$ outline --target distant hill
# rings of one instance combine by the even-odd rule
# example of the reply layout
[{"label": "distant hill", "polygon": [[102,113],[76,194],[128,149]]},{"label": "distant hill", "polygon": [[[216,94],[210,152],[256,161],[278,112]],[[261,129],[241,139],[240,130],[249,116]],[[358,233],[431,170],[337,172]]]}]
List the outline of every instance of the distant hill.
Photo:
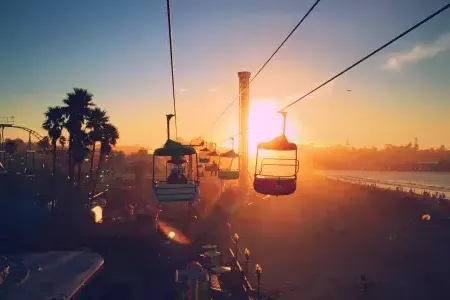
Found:
[{"label": "distant hill", "polygon": [[[136,144],[134,145],[119,145],[115,147],[116,152],[117,151],[122,151],[127,155],[139,153],[138,152],[141,148],[148,149],[149,154],[150,152],[151,154],[153,149],[145,147]],[[322,148],[320,147],[315,147],[314,145],[302,144],[298,144],[299,150],[311,150],[315,148]],[[195,144],[200,142],[200,140],[196,139],[198,140],[190,141]],[[183,142],[184,140],[180,138],[177,140]]]},{"label": "distant hill", "polygon": [[119,145],[115,147],[116,152],[117,151],[122,151],[127,155],[134,153],[136,153],[140,150],[138,149],[145,148],[151,150],[151,149],[144,147],[140,145]]}]

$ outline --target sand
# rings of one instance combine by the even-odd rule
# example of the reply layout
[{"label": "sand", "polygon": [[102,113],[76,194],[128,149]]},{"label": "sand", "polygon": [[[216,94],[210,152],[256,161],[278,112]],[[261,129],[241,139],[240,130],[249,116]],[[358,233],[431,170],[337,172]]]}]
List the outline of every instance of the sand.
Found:
[{"label": "sand", "polygon": [[[436,200],[420,200],[409,197],[404,193],[371,191],[366,188],[329,180],[321,177],[308,176],[299,180],[297,192],[293,196],[277,197],[257,201],[251,205],[242,207],[234,212],[230,219],[234,231],[238,232],[241,238],[240,246],[250,248],[252,270],[257,262],[263,267],[262,284],[267,293],[277,299],[450,299],[450,221],[445,218],[450,215],[447,206],[437,204]],[[366,290],[362,292],[361,275],[367,280]],[[422,215],[427,213],[431,215],[430,221],[422,221]],[[252,275],[252,283],[257,282]]]}]

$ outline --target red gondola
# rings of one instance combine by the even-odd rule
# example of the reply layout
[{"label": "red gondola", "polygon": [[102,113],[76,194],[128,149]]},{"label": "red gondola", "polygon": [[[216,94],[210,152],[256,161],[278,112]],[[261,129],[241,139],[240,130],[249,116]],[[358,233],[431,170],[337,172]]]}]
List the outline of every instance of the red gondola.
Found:
[{"label": "red gondola", "polygon": [[[283,131],[282,135],[268,142],[259,143],[257,149],[255,169],[254,180],[253,184],[255,191],[261,194],[278,196],[281,195],[289,195],[294,193],[296,189],[297,175],[299,168],[299,163],[297,157],[297,145],[288,141],[285,135],[286,113],[282,111],[283,119]],[[269,150],[272,155],[262,158],[260,163],[258,163],[261,150]],[[287,168],[293,171],[286,171]]]}]

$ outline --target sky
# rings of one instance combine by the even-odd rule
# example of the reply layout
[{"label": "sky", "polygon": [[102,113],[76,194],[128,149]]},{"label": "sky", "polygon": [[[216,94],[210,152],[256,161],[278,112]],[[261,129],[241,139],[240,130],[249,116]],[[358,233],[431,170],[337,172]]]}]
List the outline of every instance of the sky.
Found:
[{"label": "sky", "polygon": [[[15,116],[15,122],[41,132],[43,114],[47,107],[60,104],[66,93],[77,87],[85,88],[94,94],[94,101],[108,112],[121,135],[119,144],[158,147],[165,142],[165,114],[173,112],[166,7],[165,0],[85,0],[71,1],[49,0],[7,0],[2,2],[0,12],[0,116]],[[406,144],[418,136],[420,147],[450,146],[450,9],[337,80],[288,109],[288,128],[293,128],[291,138],[300,143],[312,143],[319,145],[350,144],[356,146],[382,146],[386,144]],[[188,139],[201,135],[219,141],[238,132],[238,100],[213,127],[213,122],[238,94],[238,71],[249,71],[254,74],[311,6],[314,0],[171,0],[177,106],[178,135]],[[302,25],[253,83],[250,88],[251,107],[258,107],[259,102],[268,102],[278,109],[294,100],[447,3],[442,0],[322,0]],[[272,124],[252,120],[250,126],[257,124],[258,137]],[[5,134],[19,135],[15,130]]]}]

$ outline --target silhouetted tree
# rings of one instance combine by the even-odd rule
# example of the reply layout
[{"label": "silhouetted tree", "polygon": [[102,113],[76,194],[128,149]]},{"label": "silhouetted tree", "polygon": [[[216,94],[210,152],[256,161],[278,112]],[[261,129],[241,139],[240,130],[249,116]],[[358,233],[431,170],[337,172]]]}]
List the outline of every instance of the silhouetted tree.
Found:
[{"label": "silhouetted tree", "polygon": [[4,150],[7,154],[11,155],[18,151],[18,145],[14,140],[8,139],[7,139],[4,144]]},{"label": "silhouetted tree", "polygon": [[51,146],[50,139],[47,135],[37,142],[37,146],[41,149],[45,151],[49,150]]},{"label": "silhouetted tree", "polygon": [[48,107],[47,112],[44,113],[46,118],[42,126],[48,133],[51,140],[52,152],[53,157],[52,159],[53,169],[52,174],[55,175],[56,171],[56,151],[58,139],[60,138],[65,124],[64,112],[62,108],[58,106],[54,107]]},{"label": "silhouetted tree", "polygon": [[59,139],[59,143],[63,151],[64,149],[65,151],[65,146],[67,142],[67,140],[65,136],[61,136]]},{"label": "silhouetted tree", "polygon": [[117,129],[114,125],[108,123],[103,126],[100,150],[100,156],[99,161],[97,167],[96,177],[96,181],[95,186],[97,185],[99,177],[100,177],[101,168],[104,161],[106,155],[108,155],[111,151],[113,146],[115,146],[119,137],[119,133]]},{"label": "silhouetted tree", "polygon": [[89,148],[90,143],[89,140],[88,135],[83,131],[77,133],[74,137],[72,147],[72,157],[74,165],[74,169],[76,165],[78,167],[77,172],[78,170],[77,177],[77,186],[80,187],[81,185],[81,181],[82,167],[85,160],[88,156],[90,151]]},{"label": "silhouetted tree", "polygon": [[[67,97],[63,101],[66,106],[64,108],[65,115],[67,119],[65,127],[69,133],[69,177],[72,181],[74,176],[73,149],[73,145],[77,143],[77,151],[81,151],[83,143],[83,126],[91,111],[91,107],[94,107],[93,98],[93,94],[89,93],[86,89],[74,88],[73,92],[67,94]],[[79,152],[78,157],[82,156]]]},{"label": "silhouetted tree", "polygon": [[102,133],[105,126],[109,122],[109,118],[106,114],[106,111],[99,108],[94,108],[90,113],[87,120],[86,128],[90,130],[88,135],[92,146],[92,150],[91,157],[89,173],[89,181],[91,182],[92,178],[94,159],[96,144],[97,142],[101,141],[102,137]]},{"label": "silhouetted tree", "polygon": [[11,138],[5,140],[8,140],[13,141],[16,145],[16,152],[23,152],[27,150],[27,143],[25,143],[25,141],[19,138],[9,139]]}]

